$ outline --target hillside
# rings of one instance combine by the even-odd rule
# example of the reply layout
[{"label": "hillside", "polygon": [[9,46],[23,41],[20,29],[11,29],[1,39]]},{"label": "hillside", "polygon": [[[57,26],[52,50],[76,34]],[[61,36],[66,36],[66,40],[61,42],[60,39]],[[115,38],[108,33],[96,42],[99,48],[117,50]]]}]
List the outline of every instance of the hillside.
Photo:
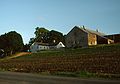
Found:
[{"label": "hillside", "polygon": [[105,45],[93,46],[88,48],[74,49],[68,49],[52,51],[42,51],[38,53],[35,53],[18,57],[16,58],[5,60],[0,60],[0,70],[10,71],[19,72],[36,73],[44,74],[57,75],[63,75],[79,77],[86,75],[88,76],[97,77],[115,78],[120,78],[120,44],[114,44],[110,45]]}]

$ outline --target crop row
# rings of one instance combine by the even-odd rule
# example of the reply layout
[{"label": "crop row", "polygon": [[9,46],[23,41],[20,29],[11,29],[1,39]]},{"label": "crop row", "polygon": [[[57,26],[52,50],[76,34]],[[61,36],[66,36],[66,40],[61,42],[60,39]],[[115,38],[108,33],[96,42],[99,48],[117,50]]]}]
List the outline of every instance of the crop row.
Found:
[{"label": "crop row", "polygon": [[44,72],[48,72],[52,73],[60,71],[58,72],[71,72],[84,71],[96,73],[100,73],[115,74],[120,74],[120,54],[118,53],[111,54],[107,54],[101,53],[103,54],[99,54],[83,55],[85,54],[81,55],[79,54],[75,56],[55,56],[45,57],[29,59],[12,59],[8,60],[0,61],[0,68],[4,70],[10,71],[23,72],[30,72],[35,73]]}]

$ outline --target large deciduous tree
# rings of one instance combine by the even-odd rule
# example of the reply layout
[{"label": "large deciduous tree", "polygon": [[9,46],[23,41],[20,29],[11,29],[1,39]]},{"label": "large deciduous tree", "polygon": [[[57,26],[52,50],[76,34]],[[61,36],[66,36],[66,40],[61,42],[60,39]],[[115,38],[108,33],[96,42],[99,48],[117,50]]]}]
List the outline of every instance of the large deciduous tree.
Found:
[{"label": "large deciduous tree", "polygon": [[18,33],[14,31],[10,31],[12,32],[9,32],[0,36],[0,41],[1,39],[0,44],[0,49],[3,49],[4,50],[6,55],[10,55],[16,52],[18,52],[22,50],[24,43],[23,45],[23,40],[21,35]]},{"label": "large deciduous tree", "polygon": [[48,43],[51,45],[55,45],[59,43],[59,42],[63,42],[64,44],[64,37],[62,33],[57,31],[53,30],[50,31],[43,27],[37,27],[34,33],[35,34],[35,38],[31,38],[29,42],[30,45],[35,42]]},{"label": "large deciduous tree", "polygon": [[64,37],[62,33],[54,30],[51,30],[48,35],[49,38],[48,41],[49,44],[58,44],[59,42],[63,42],[64,44]]},{"label": "large deciduous tree", "polygon": [[35,37],[35,41],[38,42],[46,43],[47,42],[47,38],[48,36],[49,30],[46,29],[42,27],[41,28],[37,27],[35,33],[34,31]]}]

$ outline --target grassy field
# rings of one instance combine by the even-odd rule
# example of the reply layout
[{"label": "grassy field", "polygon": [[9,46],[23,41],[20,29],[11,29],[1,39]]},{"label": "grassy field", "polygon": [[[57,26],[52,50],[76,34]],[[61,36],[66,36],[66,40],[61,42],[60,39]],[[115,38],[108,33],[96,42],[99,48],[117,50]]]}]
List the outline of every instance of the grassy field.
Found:
[{"label": "grassy field", "polygon": [[48,75],[57,75],[61,76],[80,77],[89,77],[108,78],[120,78],[120,44],[114,44],[110,45],[104,45],[92,46],[88,48],[74,49],[67,49],[51,51],[42,51],[38,53],[35,53],[18,57],[11,59],[0,60],[0,70],[5,71],[23,72],[32,73],[38,73]]}]

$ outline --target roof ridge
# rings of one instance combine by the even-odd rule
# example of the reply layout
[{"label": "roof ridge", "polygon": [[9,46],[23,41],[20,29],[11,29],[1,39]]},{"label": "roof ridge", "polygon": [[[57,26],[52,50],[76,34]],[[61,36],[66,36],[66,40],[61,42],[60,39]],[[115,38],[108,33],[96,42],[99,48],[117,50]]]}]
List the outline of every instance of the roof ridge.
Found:
[{"label": "roof ridge", "polygon": [[105,34],[101,32],[93,30],[90,29],[85,27],[86,26],[81,27],[83,26],[74,26],[80,28],[82,30],[87,33],[92,33],[96,34],[100,36],[104,36]]}]

